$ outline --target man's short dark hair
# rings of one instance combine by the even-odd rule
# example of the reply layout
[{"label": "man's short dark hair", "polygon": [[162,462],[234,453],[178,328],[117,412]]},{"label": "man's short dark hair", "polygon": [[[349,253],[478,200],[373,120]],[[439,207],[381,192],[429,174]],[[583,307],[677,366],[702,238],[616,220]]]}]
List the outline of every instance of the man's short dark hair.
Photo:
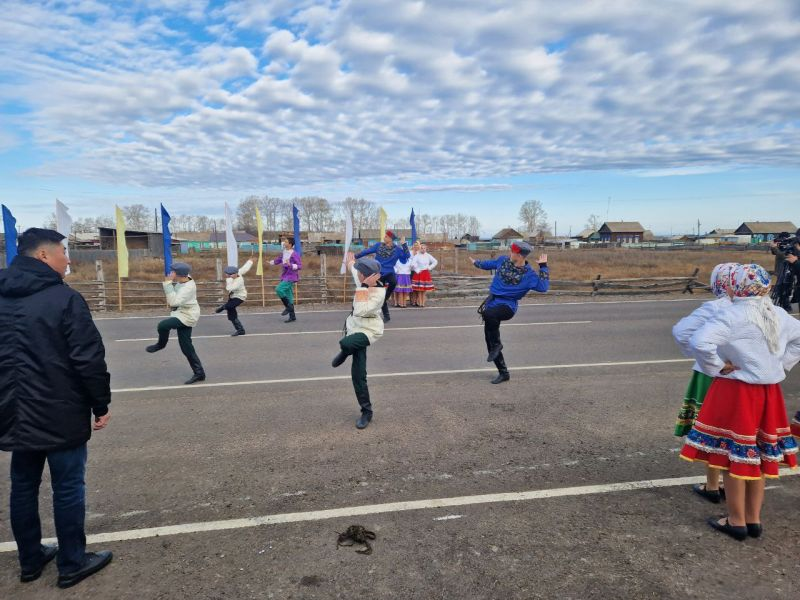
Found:
[{"label": "man's short dark hair", "polygon": [[54,230],[39,228],[29,228],[18,237],[18,252],[20,255],[31,256],[43,245],[60,244],[65,236]]},{"label": "man's short dark hair", "polygon": [[295,247],[295,238],[293,237],[286,237],[285,240],[293,247]]}]

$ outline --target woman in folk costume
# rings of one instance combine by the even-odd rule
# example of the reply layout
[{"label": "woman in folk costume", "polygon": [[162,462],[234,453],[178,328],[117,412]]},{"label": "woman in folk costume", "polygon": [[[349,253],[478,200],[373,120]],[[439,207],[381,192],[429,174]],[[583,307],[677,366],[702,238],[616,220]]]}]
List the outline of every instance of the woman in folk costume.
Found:
[{"label": "woman in folk costume", "polygon": [[761,515],[764,493],[764,478],[778,478],[780,464],[796,468],[798,445],[791,435],[780,383],[800,359],[800,323],[769,300],[770,276],[760,265],[738,265],[732,276],[733,304],[695,332],[690,341],[692,352],[703,372],[716,374],[698,416],[681,452],[681,458],[692,461],[702,461],[723,472],[729,515],[720,519],[708,519],[710,527],[741,541],[748,537],[758,537],[762,534]]},{"label": "woman in folk costume", "polygon": [[163,286],[167,301],[172,311],[169,318],[163,320],[157,325],[158,341],[154,344],[147,347],[146,351],[150,353],[158,352],[166,346],[172,329],[176,330],[181,351],[187,359],[194,375],[184,383],[188,385],[196,382],[205,380],[206,376],[202,365],[193,345],[191,337],[193,327],[198,323],[200,315],[200,309],[197,299],[197,291],[195,281],[190,277],[191,267],[186,263],[179,262],[172,265],[172,270],[168,278],[164,281]]},{"label": "woman in folk costume", "polygon": [[397,280],[397,286],[394,291],[394,306],[402,308],[408,307],[409,297],[412,292],[411,281],[412,263],[413,257],[406,259],[400,259],[395,265],[394,269]]},{"label": "woman in folk costume", "polygon": [[284,316],[288,315],[287,324],[296,320],[294,301],[294,286],[299,280],[299,272],[302,268],[302,263],[300,255],[295,251],[295,239],[292,237],[287,237],[282,242],[283,251],[281,256],[272,261],[274,265],[281,265],[282,269],[281,280],[279,284],[276,288],[276,293],[286,308],[281,314]]},{"label": "woman in folk costume", "polygon": [[224,310],[227,311],[227,317],[234,327],[233,337],[243,335],[246,333],[238,317],[238,313],[237,308],[247,300],[247,292],[243,277],[251,268],[253,264],[251,258],[240,268],[233,266],[229,266],[225,268],[226,280],[226,290],[228,293],[228,301],[216,309],[215,313],[220,313]]},{"label": "woman in folk costume", "polygon": [[[731,306],[732,289],[731,278],[737,263],[724,263],[716,266],[712,271],[710,284],[711,290],[717,299],[705,302],[688,316],[680,320],[673,328],[673,336],[685,356],[692,357],[690,341],[695,332],[721,312]],[[691,430],[709,387],[712,383],[714,374],[703,373],[699,363],[695,362],[692,375],[678,417],[674,432],[676,436],[682,437],[688,434]],[[693,486],[693,492],[714,503],[719,503],[724,494],[719,485],[719,470],[707,466],[706,470],[707,480],[705,484],[697,484]]]},{"label": "woman in folk costume", "polygon": [[435,290],[431,275],[431,271],[438,265],[438,261],[431,255],[427,251],[427,246],[421,243],[420,250],[412,257],[412,269],[414,272],[412,279],[412,289],[415,293],[417,298],[417,306],[425,308],[426,294]]},{"label": "woman in folk costume", "polygon": [[334,358],[331,365],[335,368],[341,366],[346,360],[348,356],[352,356],[351,376],[354,389],[361,411],[361,415],[356,424],[357,429],[365,429],[372,419],[373,413],[367,381],[367,349],[376,341],[381,338],[384,332],[384,322],[382,318],[382,309],[387,291],[381,283],[381,263],[370,257],[363,257],[356,260],[352,254],[348,258],[348,265],[356,285],[352,310],[346,321],[345,328],[345,336],[339,341],[340,351]]}]

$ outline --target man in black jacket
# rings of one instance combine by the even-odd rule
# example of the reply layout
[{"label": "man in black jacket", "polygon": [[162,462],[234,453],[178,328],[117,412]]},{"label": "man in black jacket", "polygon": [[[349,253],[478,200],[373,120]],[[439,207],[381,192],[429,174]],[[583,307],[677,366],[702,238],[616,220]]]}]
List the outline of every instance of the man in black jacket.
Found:
[{"label": "man in black jacket", "polygon": [[[112,560],[111,552],[86,553],[85,548],[85,473],[88,442],[92,429],[102,430],[109,422],[110,377],[106,367],[103,343],[83,296],[62,283],[69,262],[62,242],[64,236],[55,231],[33,228],[19,236],[18,255],[7,269],[0,271],[0,450],[12,452],[10,514],[12,530],[18,547],[22,582],[37,580],[47,563],[57,556],[58,587],[70,587],[106,566]],[[49,465],[53,491],[53,507],[58,547],[41,545],[41,528],[38,510],[38,493],[45,462]]]}]

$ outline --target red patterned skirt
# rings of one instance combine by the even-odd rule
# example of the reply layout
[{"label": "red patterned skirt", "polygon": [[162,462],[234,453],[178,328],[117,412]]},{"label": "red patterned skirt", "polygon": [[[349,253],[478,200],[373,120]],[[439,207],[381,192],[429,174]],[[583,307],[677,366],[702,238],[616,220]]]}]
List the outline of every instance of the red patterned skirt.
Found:
[{"label": "red patterned skirt", "polygon": [[413,274],[412,281],[412,290],[416,292],[428,292],[435,291],[435,287],[432,280],[431,274],[429,270],[425,270]]},{"label": "red patterned skirt", "polygon": [[680,456],[686,460],[706,462],[710,467],[729,471],[730,475],[740,479],[755,480],[763,477],[778,478],[780,465],[797,468],[798,445],[791,433],[781,388],[779,384],[760,385],[745,383],[734,379],[716,378],[709,389],[693,427],[688,435]]}]

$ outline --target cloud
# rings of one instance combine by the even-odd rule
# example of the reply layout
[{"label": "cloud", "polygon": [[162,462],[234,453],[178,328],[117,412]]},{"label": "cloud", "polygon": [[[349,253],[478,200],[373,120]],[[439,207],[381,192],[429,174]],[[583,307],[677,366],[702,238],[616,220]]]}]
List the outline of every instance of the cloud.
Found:
[{"label": "cloud", "polygon": [[[800,91],[800,14],[793,1],[697,0],[674,3],[599,1],[567,5],[554,12],[544,0],[496,3],[424,2],[417,0],[238,0],[219,5],[185,0],[26,2],[9,0],[0,31],[0,115],[47,157],[31,174],[74,177],[122,185],[216,189],[315,186],[354,181],[380,187],[399,180],[441,181],[579,170],[633,170],[642,177],[707,172],[745,165],[795,166],[800,156],[796,99]],[[462,184],[405,188],[391,193],[467,190]],[[2,105],[30,106],[28,113],[2,115]]]},{"label": "cloud", "polygon": [[508,190],[514,186],[507,184],[449,184],[447,185],[425,185],[389,190],[382,192],[388,194],[414,194],[440,192],[478,192]]}]

